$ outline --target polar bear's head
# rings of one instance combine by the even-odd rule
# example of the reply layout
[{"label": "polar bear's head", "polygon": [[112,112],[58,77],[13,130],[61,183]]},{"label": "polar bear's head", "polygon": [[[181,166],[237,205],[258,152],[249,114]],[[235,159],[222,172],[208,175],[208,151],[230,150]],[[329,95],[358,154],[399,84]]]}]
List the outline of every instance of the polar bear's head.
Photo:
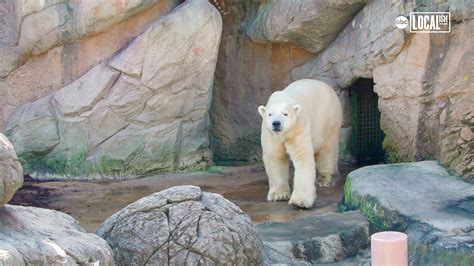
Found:
[{"label": "polar bear's head", "polygon": [[296,105],[292,105],[285,103],[281,103],[277,104],[273,104],[266,106],[259,106],[258,111],[263,118],[263,122],[266,128],[276,133],[283,133],[289,130],[294,126],[301,111],[301,106],[297,104]]}]

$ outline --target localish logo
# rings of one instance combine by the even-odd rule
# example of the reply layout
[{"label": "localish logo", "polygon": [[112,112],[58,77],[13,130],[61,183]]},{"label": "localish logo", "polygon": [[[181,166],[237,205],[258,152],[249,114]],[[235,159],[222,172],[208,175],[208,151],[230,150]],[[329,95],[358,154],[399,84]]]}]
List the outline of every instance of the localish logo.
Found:
[{"label": "localish logo", "polygon": [[449,33],[451,29],[450,12],[410,12],[410,32],[415,33]]},{"label": "localish logo", "polygon": [[402,16],[400,16],[396,18],[395,23],[396,27],[400,29],[403,29],[407,27],[409,22],[409,21],[406,17]]}]

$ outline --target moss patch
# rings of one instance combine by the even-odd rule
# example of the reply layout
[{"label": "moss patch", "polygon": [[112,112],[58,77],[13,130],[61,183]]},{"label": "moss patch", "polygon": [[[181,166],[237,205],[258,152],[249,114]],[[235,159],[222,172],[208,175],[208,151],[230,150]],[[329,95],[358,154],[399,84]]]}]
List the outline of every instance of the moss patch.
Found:
[{"label": "moss patch", "polygon": [[19,156],[25,174],[38,173],[42,173],[54,176],[82,176],[90,174],[91,166],[86,160],[87,155],[87,151],[83,150],[78,152],[70,152],[66,156],[65,154],[57,155],[53,154],[31,153],[24,153]]},{"label": "moss patch", "polygon": [[376,231],[394,230],[399,231],[405,231],[408,225],[407,221],[398,213],[382,207],[376,198],[366,195],[362,196],[352,191],[352,183],[350,173],[346,180],[343,199],[338,206],[339,211],[344,212],[355,210],[360,210],[367,218]]},{"label": "moss patch", "polygon": [[424,265],[428,266],[433,265],[451,265],[468,266],[473,265],[474,261],[474,253],[468,248],[458,248],[460,247],[452,248],[440,248],[432,247],[432,245],[426,244],[409,244],[410,262],[414,265]]},{"label": "moss patch", "polygon": [[382,143],[382,146],[385,152],[386,159],[387,163],[394,163],[409,162],[414,160],[414,158],[410,158],[407,154],[403,154],[390,138],[386,135]]}]

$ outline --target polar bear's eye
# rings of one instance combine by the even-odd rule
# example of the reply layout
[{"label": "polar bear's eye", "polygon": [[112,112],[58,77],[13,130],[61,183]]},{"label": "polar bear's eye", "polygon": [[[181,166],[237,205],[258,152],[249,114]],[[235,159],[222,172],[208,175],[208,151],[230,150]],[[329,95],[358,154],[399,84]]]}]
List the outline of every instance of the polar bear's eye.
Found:
[{"label": "polar bear's eye", "polygon": [[288,113],[285,113],[282,115],[287,116],[288,116]]},{"label": "polar bear's eye", "polygon": [[269,117],[270,116],[273,114],[269,113]]}]

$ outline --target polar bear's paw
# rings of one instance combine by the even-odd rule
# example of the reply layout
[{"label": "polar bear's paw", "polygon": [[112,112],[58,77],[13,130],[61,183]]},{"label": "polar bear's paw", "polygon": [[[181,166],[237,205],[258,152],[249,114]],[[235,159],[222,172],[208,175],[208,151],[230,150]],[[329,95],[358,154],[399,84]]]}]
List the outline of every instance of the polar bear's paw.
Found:
[{"label": "polar bear's paw", "polygon": [[313,206],[316,199],[316,193],[314,192],[303,192],[293,191],[293,192],[290,199],[288,203],[293,205],[308,209],[312,207]]},{"label": "polar bear's paw", "polygon": [[290,190],[289,186],[285,187],[271,188],[270,189],[267,195],[267,201],[284,201],[289,199],[290,197]]},{"label": "polar bear's paw", "polygon": [[337,184],[336,180],[335,180],[331,178],[326,178],[322,177],[318,179],[317,184],[320,187],[332,187],[336,185]]},{"label": "polar bear's paw", "polygon": [[317,180],[317,185],[320,187],[332,187],[336,186],[339,182],[340,181],[340,177],[339,174],[334,174],[332,175],[321,175]]}]

